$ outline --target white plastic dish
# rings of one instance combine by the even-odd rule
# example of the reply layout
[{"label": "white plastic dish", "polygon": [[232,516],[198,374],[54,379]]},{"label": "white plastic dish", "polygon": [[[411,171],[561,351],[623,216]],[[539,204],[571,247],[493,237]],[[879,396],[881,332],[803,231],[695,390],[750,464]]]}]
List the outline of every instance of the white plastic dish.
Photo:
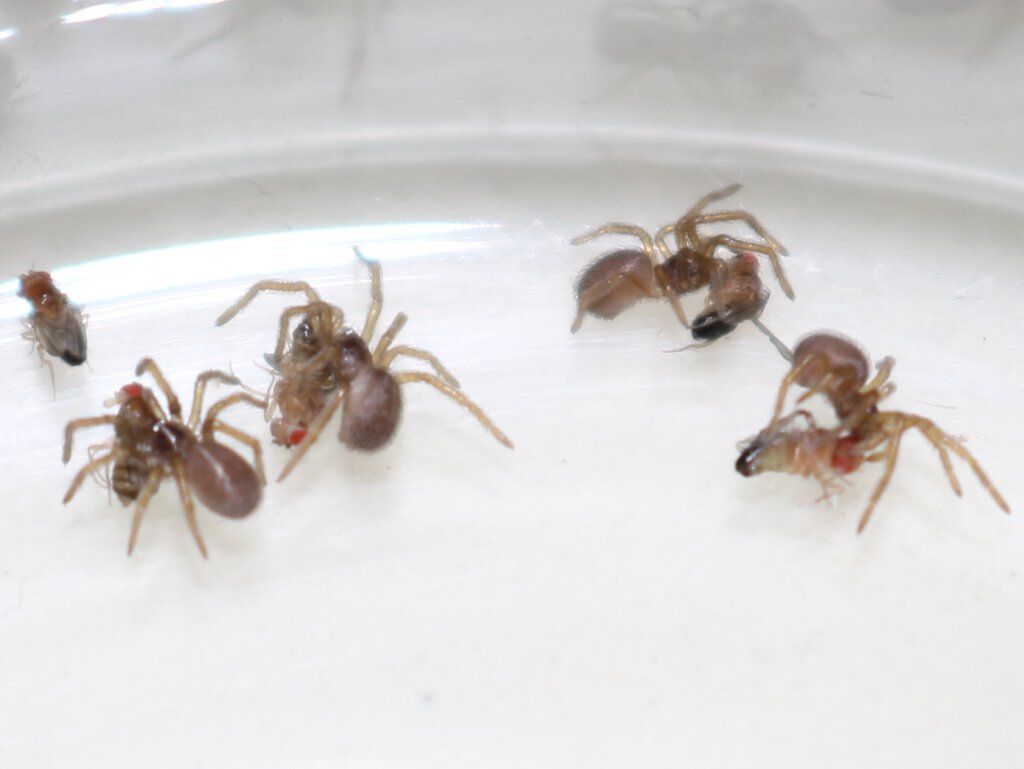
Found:
[{"label": "white plastic dish", "polygon": [[[1022,56],[1020,16],[1011,2],[877,2],[823,9],[816,2],[547,4],[256,2],[38,2],[0,15],[0,222],[6,275],[45,268],[89,314],[90,366],[57,369],[56,396],[16,322],[27,311],[9,279],[0,302],[5,438],[0,538],[0,758],[4,765],[435,766],[1007,766],[1024,750],[1017,704],[1024,682],[1016,651],[1024,639],[1021,529],[959,464],[965,498],[953,496],[934,450],[920,437],[906,439],[894,480],[864,536],[854,530],[879,471],[866,468],[831,507],[812,481],[775,475],[746,480],[734,472],[735,444],[764,424],[785,365],[757,330],[745,327],[708,349],[666,354],[689,341],[666,305],[648,304],[571,336],[573,278],[605,246],[570,247],[570,237],[611,219],[658,227],[713,187],[743,181],[738,200],[786,243],[795,303],[775,292],[763,320],[788,342],[815,328],[836,328],[897,363],[891,407],[923,414],[966,441],[1015,510],[1024,498],[1019,469],[1024,191],[1023,114],[1011,103]],[[61,430],[69,419],[98,413],[144,354],[155,357],[185,400],[199,370],[228,367],[256,388],[286,297],[265,297],[223,329],[212,320],[259,277],[305,278],[359,321],[369,300],[366,273],[349,254],[353,242],[384,264],[385,321],[401,310],[411,318],[401,338],[435,352],[517,445],[508,452],[457,407],[426,389],[411,390],[396,442],[379,455],[353,455],[326,434],[286,483],[268,485],[263,508],[240,524],[199,511],[211,558],[204,562],[191,542],[171,483],[153,501],[134,556],[124,556],[131,513],[90,482],[66,508],[59,501],[85,451],[80,440],[72,466],[60,465]],[[229,421],[266,437],[261,415],[239,408]],[[267,467],[275,475],[288,453],[267,443]]]}]

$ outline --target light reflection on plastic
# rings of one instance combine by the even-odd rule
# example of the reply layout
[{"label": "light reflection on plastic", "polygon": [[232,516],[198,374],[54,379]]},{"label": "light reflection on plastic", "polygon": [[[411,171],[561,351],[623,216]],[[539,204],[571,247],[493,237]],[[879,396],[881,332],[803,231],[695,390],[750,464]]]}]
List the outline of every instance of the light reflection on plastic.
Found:
[{"label": "light reflection on plastic", "polygon": [[0,41],[8,39],[16,35],[18,29],[9,27],[0,29]]},{"label": "light reflection on plastic", "polygon": [[228,0],[128,0],[125,2],[113,3],[103,3],[91,5],[61,17],[61,22],[65,24],[72,24],[93,21],[112,17],[138,15],[163,11],[171,11],[188,10],[199,7],[223,3]]},{"label": "light reflection on plastic", "polygon": [[[385,262],[395,258],[411,258],[462,250],[476,242],[492,241],[501,226],[490,222],[471,223],[426,222],[385,225],[341,227],[275,233],[205,242],[145,251],[53,270],[54,282],[77,304],[85,305],[160,293],[191,286],[204,286],[244,278],[244,284],[263,277],[286,277],[298,270],[334,269],[348,264],[355,258],[350,246],[357,244],[368,258]],[[16,297],[17,279],[0,283],[0,296],[15,298],[10,301],[0,301],[0,319],[22,317],[29,311],[26,301]]]}]

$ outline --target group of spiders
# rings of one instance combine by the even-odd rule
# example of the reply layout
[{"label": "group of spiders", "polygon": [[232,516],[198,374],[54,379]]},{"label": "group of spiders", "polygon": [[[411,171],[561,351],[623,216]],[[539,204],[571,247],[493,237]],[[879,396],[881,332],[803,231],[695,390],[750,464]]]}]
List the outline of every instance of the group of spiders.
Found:
[{"label": "group of spiders", "polygon": [[[128,545],[129,555],[135,546],[144,512],[165,478],[174,478],[194,541],[204,557],[208,554],[196,520],[193,492],[209,510],[230,518],[245,518],[259,506],[265,481],[260,441],[219,419],[222,411],[242,402],[263,410],[274,443],[293,450],[277,480],[285,480],[341,409],[339,441],[355,451],[379,451],[394,437],[402,412],[402,385],[424,382],[468,410],[497,441],[512,449],[512,442],[461,389],[458,381],[430,351],[394,342],[408,319],[400,312],[373,344],[383,305],[382,268],[353,247],[356,258],[369,270],[371,300],[360,332],[346,324],[345,313],[302,280],[264,280],[256,283],[215,320],[224,326],[264,291],[302,294],[303,303],[282,311],[274,351],[264,356],[273,377],[264,399],[241,389],[202,409],[207,383],[242,385],[234,375],[212,369],[197,376],[189,418],[184,420],[181,404],[157,364],[147,357],[139,362],[135,375],[150,374],[166,402],[166,411],[152,390],[137,382],[124,385],[106,405],[118,407],[116,413],[73,420],[65,428],[63,462],[70,461],[76,431],[111,425],[114,437],[90,450],[90,459],[76,474],[63,500],[67,504],[90,475],[102,476],[123,504],[136,503]],[[766,257],[780,286],[791,300],[795,295],[781,264],[787,250],[750,214],[741,210],[706,212],[707,206],[737,192],[739,184],[706,194],[680,218],[651,234],[634,224],[610,223],[573,239],[575,246],[612,234],[638,238],[642,248],[620,248],[604,255],[585,268],[576,282],[577,313],[570,331],[578,332],[586,315],[611,320],[643,298],[667,299],[680,323],[692,333],[694,347],[709,345],[747,320],[764,332],[789,364],[768,426],[741,445],[735,469],[746,477],[771,470],[815,477],[828,497],[839,491],[838,481],[867,462],[882,461],[886,466],[857,527],[862,532],[890,481],[904,433],[917,428],[935,447],[954,492],[962,493],[949,453],[964,459],[999,506],[1008,513],[1010,508],[966,447],[924,417],[878,407],[896,388],[889,378],[895,362],[887,356],[871,379],[869,359],[854,342],[836,334],[821,331],[803,338],[792,351],[759,320],[770,294],[759,278],[759,255]],[[39,349],[74,366],[85,362],[87,345],[83,315],[43,271],[22,274],[18,293],[32,304],[25,334]],[[803,404],[815,394],[824,397],[834,413],[834,424],[822,428]],[[679,297],[707,288],[703,309],[690,323]],[[748,227],[756,240],[723,233],[705,235],[701,228],[724,223]],[[423,361],[431,370],[392,371],[399,356]],[[234,439],[252,451],[252,464],[216,438],[220,434]],[[795,385],[804,388],[793,411],[784,414],[788,391]]]},{"label": "group of spiders", "polygon": [[[735,469],[746,477],[770,471],[812,476],[820,482],[827,498],[841,490],[837,480],[859,469],[864,462],[884,461],[884,471],[858,524],[858,533],[864,529],[892,477],[903,434],[916,428],[935,446],[954,493],[962,494],[950,457],[950,451],[966,462],[1002,510],[1011,511],[977,461],[961,443],[924,417],[897,411],[881,411],[878,404],[895,391],[895,384],[888,380],[895,362],[890,356],[879,362],[877,375],[869,381],[870,365],[867,357],[855,343],[835,333],[817,332],[804,337],[792,351],[759,321],[770,294],[758,277],[758,253],[768,258],[778,282],[790,300],[795,295],[780,263],[787,250],[749,213],[739,210],[705,213],[706,206],[738,191],[738,183],[705,195],[677,221],[661,227],[652,235],[634,224],[610,223],[574,239],[576,245],[607,235],[626,235],[639,239],[643,249],[618,249],[598,258],[582,271],[576,283],[577,314],[571,330],[578,331],[586,314],[611,320],[643,298],[667,299],[682,325],[690,329],[697,346],[703,346],[733,331],[738,324],[748,319],[767,335],[791,368],[782,381],[770,423],[755,436],[742,443]],[[794,384],[808,389],[797,399],[798,406],[816,394],[824,396],[835,412],[836,424],[820,428],[809,411],[800,407],[783,416],[787,393]],[[727,222],[745,224],[760,240],[746,240],[722,233],[705,238],[698,228],[710,224]],[[704,310],[690,324],[678,297],[704,288],[708,288]]]},{"label": "group of spiders", "polygon": [[[240,386],[239,379],[222,371],[208,370],[197,377],[189,419],[184,420],[180,401],[155,362],[146,357],[136,366],[136,377],[149,373],[167,402],[166,411],[152,390],[135,381],[121,388],[107,405],[117,407],[116,413],[73,420],[65,428],[63,462],[71,460],[74,433],[82,429],[112,425],[114,438],[90,450],[90,460],[77,472],[63,500],[69,502],[89,476],[108,470],[109,485],[123,504],[136,503],[128,547],[133,552],[144,511],[164,479],[174,478],[194,541],[205,558],[207,550],[196,520],[192,491],[211,511],[230,518],[246,518],[260,505],[265,478],[259,440],[220,420],[222,410],[244,402],[264,410],[274,442],[295,450],[277,479],[285,480],[341,408],[340,441],[351,449],[376,452],[393,438],[402,414],[401,386],[417,382],[426,383],[465,408],[506,448],[514,445],[477,404],[461,391],[459,382],[430,351],[393,342],[408,320],[404,312],[397,315],[374,345],[373,340],[383,304],[381,267],[354,248],[355,255],[370,271],[371,302],[361,332],[347,326],[342,308],[324,301],[306,281],[267,280],[256,283],[215,321],[218,326],[227,323],[264,291],[303,293],[306,302],[283,311],[275,351],[265,356],[274,377],[265,399],[240,390],[216,402],[202,415],[202,401],[209,381]],[[70,324],[85,332],[80,310],[55,288],[47,275],[52,303],[62,306],[56,324],[37,304],[29,320],[29,335],[45,352],[64,358],[52,326]],[[435,372],[390,370],[399,356],[425,361]],[[248,446],[254,455],[252,465],[215,437],[219,432]],[[25,287],[46,273],[22,275],[22,294],[28,296]]]}]

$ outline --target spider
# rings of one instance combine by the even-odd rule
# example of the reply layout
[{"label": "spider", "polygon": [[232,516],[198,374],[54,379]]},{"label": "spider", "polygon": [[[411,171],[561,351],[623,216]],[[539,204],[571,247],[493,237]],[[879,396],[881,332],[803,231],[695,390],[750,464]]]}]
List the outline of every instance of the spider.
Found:
[{"label": "spider", "polygon": [[[318,293],[304,281],[263,280],[257,283],[217,318],[216,325],[226,324],[263,291],[305,293],[307,304],[286,309],[281,315],[276,350],[267,357],[275,376],[267,414],[271,421],[271,433],[276,443],[297,449],[278,477],[283,481],[317,439],[340,406],[342,410],[339,440],[352,449],[371,452],[382,448],[394,437],[402,412],[401,385],[416,382],[426,383],[467,409],[500,443],[512,449],[512,443],[475,402],[461,392],[459,382],[432,353],[416,347],[392,344],[407,321],[407,315],[399,312],[371,350],[372,341],[383,304],[382,271],[379,263],[367,259],[358,248],[352,248],[357,258],[367,266],[371,280],[371,301],[361,333],[345,325],[344,313],[339,307],[322,301]],[[400,355],[429,363],[435,373],[419,371],[391,372],[391,366]],[[298,317],[298,324],[289,332],[292,321]]]},{"label": "spider", "polygon": [[[114,427],[114,439],[95,456],[90,451],[90,460],[76,474],[63,500],[67,505],[88,476],[113,465],[110,485],[122,503],[137,502],[128,543],[128,555],[132,554],[147,505],[166,477],[174,477],[183,504],[189,529],[203,557],[207,557],[207,550],[197,523],[191,491],[212,511],[229,518],[245,518],[259,505],[265,481],[260,447],[257,439],[217,419],[223,410],[237,403],[247,402],[264,409],[266,403],[246,393],[234,393],[213,404],[200,424],[203,394],[209,381],[214,380],[230,384],[239,384],[235,377],[219,371],[206,371],[197,376],[189,420],[183,422],[181,404],[153,359],[145,358],[136,367],[136,377],[149,372],[168,401],[166,413],[150,389],[136,383],[125,384],[107,405],[118,405],[118,413],[72,420],[65,428],[63,461],[66,465],[71,459],[74,433],[80,429],[109,425]],[[255,469],[234,451],[215,439],[218,432],[229,436],[248,446],[253,451]]]},{"label": "spider", "polygon": [[[618,249],[599,258],[582,271],[576,282],[577,315],[570,329],[574,333],[579,330],[586,314],[610,320],[644,298],[663,298],[668,300],[681,323],[688,328],[699,343],[708,343],[730,332],[742,321],[751,320],[779,346],[777,339],[757,320],[770,295],[759,280],[756,252],[767,257],[784,292],[792,300],[794,292],[783,270],[779,256],[789,253],[751,214],[738,210],[704,213],[707,206],[736,192],[742,185],[734,184],[704,196],[675,223],[660,228],[653,236],[637,225],[610,222],[573,240],[572,245],[580,245],[610,234],[630,235],[640,239],[642,248]],[[699,232],[700,225],[733,221],[745,223],[763,242],[754,242],[723,234],[706,237]],[[689,323],[678,296],[709,286],[706,307],[693,326]],[[728,260],[715,255],[721,247],[735,254]],[[674,250],[668,243],[670,232],[676,241]]]},{"label": "spider", "polygon": [[[736,463],[736,470],[746,477],[770,471],[812,476],[821,483],[826,497],[837,491],[836,480],[859,469],[864,462],[885,461],[883,475],[871,496],[858,525],[858,534],[864,530],[893,475],[903,435],[910,430],[918,430],[937,450],[945,472],[954,493],[961,497],[962,491],[951,461],[950,451],[966,462],[999,507],[1010,514],[1010,508],[971,453],[956,439],[942,431],[935,423],[925,417],[898,411],[881,411],[877,405],[895,391],[895,384],[888,380],[895,363],[889,356],[877,363],[877,375],[868,382],[870,367],[866,355],[851,341],[835,334],[820,332],[805,338],[795,347],[793,365],[781,384],[772,420],[764,430],[741,446],[741,453]],[[819,428],[810,413],[802,409],[780,417],[789,387],[794,383],[809,388],[797,401],[802,402],[819,392],[832,404],[839,423],[832,429]]]}]

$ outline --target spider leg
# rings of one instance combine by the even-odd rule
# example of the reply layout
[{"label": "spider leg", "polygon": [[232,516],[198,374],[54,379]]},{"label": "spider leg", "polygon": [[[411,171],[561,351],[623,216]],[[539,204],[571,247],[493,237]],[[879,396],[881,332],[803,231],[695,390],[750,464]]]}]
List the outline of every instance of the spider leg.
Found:
[{"label": "spider leg", "polygon": [[[208,557],[207,550],[199,530],[193,498],[189,489],[185,473],[184,465],[180,457],[175,456],[172,461],[173,473],[183,505],[186,518],[190,531],[204,559]],[[128,552],[131,553],[131,544]]]},{"label": "spider leg", "polygon": [[[159,470],[154,470],[149,476],[144,487],[140,492],[132,520],[129,540],[127,549],[127,553],[130,557],[135,546],[143,517],[149,502],[158,489],[163,478],[163,473]],[[205,558],[205,550],[201,547],[203,553]]]},{"label": "spider leg", "polygon": [[1009,505],[996,488],[973,455],[957,440],[945,433],[932,422],[922,417],[912,416],[907,416],[908,424],[907,429],[914,427],[918,428],[922,433],[940,452],[947,475],[955,492],[960,495],[961,491],[948,458],[944,451],[943,447],[947,448],[957,455],[967,463],[998,506],[1009,515],[1011,511]]},{"label": "spider leg", "polygon": [[104,455],[99,457],[89,462],[81,468],[74,477],[63,499],[63,504],[67,504],[71,500],[86,478],[103,468],[116,458],[116,453],[112,451]]},{"label": "spider leg", "polygon": [[869,522],[875,507],[890,482],[895,467],[902,436],[908,427],[900,420],[889,438],[889,444],[885,452],[886,466],[882,478],[873,493],[858,525],[857,534],[861,534]]},{"label": "spider leg", "polygon": [[[669,245],[666,238],[669,233],[675,231],[676,227],[675,223],[662,227],[657,231],[654,238],[657,248],[660,253],[663,260],[671,259],[675,252]],[[677,250],[681,248],[683,244],[677,243]]]},{"label": "spider leg", "polygon": [[65,428],[65,436],[62,457],[63,464],[67,464],[71,457],[73,444],[73,435],[76,430],[99,426],[103,425],[114,424],[117,418],[114,414],[84,418],[73,420],[68,423]]},{"label": "spider leg", "polygon": [[718,247],[725,246],[736,252],[751,251],[762,254],[768,257],[777,280],[785,293],[790,299],[795,299],[795,293],[784,272],[778,254],[774,248],[757,243],[742,240],[728,235],[720,234],[701,242],[706,256],[710,259]]},{"label": "spider leg", "polygon": [[571,240],[571,245],[580,245],[606,235],[613,234],[631,235],[640,239],[645,252],[653,264],[657,264],[657,253],[651,235],[644,229],[636,225],[621,223],[608,223],[592,231],[583,234]]},{"label": "spider leg", "polygon": [[755,317],[750,319],[753,324],[766,335],[783,358],[789,363],[793,363],[793,353],[783,342],[760,321],[760,319]]},{"label": "spider leg", "polygon": [[261,484],[266,486],[266,479],[263,462],[262,447],[256,438],[230,425],[216,420],[208,426],[204,425],[204,435],[208,433],[211,438],[214,432],[219,432],[229,436],[244,444],[252,451],[254,459],[254,466]]},{"label": "spider leg", "polygon": [[442,364],[436,356],[425,350],[404,345],[399,345],[388,349],[381,358],[379,366],[385,369],[389,369],[396,358],[401,355],[422,360],[430,364],[440,378],[452,387],[458,389],[460,384],[456,377]]},{"label": "spider leg", "polygon": [[819,356],[815,354],[806,357],[799,363],[791,368],[784,378],[780,386],[777,396],[776,403],[772,418],[769,424],[773,425],[777,424],[780,418],[785,404],[785,400],[789,389],[800,377],[810,365],[818,360]]},{"label": "spider leg", "polygon": [[490,419],[480,407],[461,392],[451,387],[432,374],[421,372],[402,372],[394,375],[395,381],[400,385],[415,382],[422,382],[430,385],[465,408],[501,443],[509,448],[513,448],[512,442]]},{"label": "spider leg", "polygon": [[345,391],[340,389],[334,398],[321,412],[309,426],[306,435],[300,443],[294,447],[293,453],[278,477],[278,482],[283,481],[290,473],[308,450],[318,439],[323,429],[333,416],[343,400]]},{"label": "spider leg", "polygon": [[383,303],[382,282],[382,269],[379,262],[367,259],[357,246],[352,246],[352,250],[359,261],[366,265],[369,271],[371,280],[371,303],[369,307],[361,336],[366,340],[371,339],[381,312]]},{"label": "spider leg", "polygon": [[[189,430],[195,432],[201,413],[203,400],[208,382],[212,379],[223,383],[235,385],[240,383],[237,377],[218,370],[210,370],[200,373],[197,377],[194,387],[191,411],[187,424]],[[260,401],[261,408],[265,405]]]},{"label": "spider leg", "polygon": [[678,319],[684,327],[688,329],[691,327],[679,297],[669,284],[668,280],[661,265],[657,265],[653,271],[663,294],[667,299]]},{"label": "spider leg", "polygon": [[681,220],[691,219],[698,215],[702,210],[712,203],[730,196],[742,188],[742,184],[737,182],[715,191],[710,192],[698,200],[681,218]]},{"label": "spider leg", "polygon": [[741,210],[731,210],[705,214],[701,214],[692,218],[693,225],[698,225],[721,222],[739,221],[746,224],[760,237],[765,241],[780,255],[788,255],[788,250],[775,238],[769,232],[753,215]]},{"label": "spider leg", "polygon": [[267,402],[257,398],[249,393],[241,392],[237,392],[222,399],[213,404],[208,410],[200,431],[204,438],[208,438],[212,437],[212,427],[221,411],[234,405],[241,402],[248,403],[262,410],[266,408]]},{"label": "spider leg", "polygon": [[[140,360],[135,371],[136,376],[140,376],[144,373],[148,372],[153,378],[165,396],[168,404],[168,409],[172,418],[181,420],[182,414],[181,404],[162,372],[152,358],[147,357]],[[157,413],[163,413],[161,408]]]},{"label": "spider leg", "polygon": [[306,294],[311,305],[321,302],[320,296],[307,282],[300,281],[264,280],[256,283],[247,290],[243,296],[224,311],[215,322],[215,326],[222,326],[228,322],[250,303],[254,300],[257,295],[265,291],[294,292],[301,292]]},{"label": "spider leg", "polygon": [[344,314],[340,307],[322,301],[318,301],[305,305],[287,308],[280,315],[278,339],[274,354],[274,361],[278,366],[283,359],[285,349],[289,340],[289,327],[292,319],[297,316],[311,316],[316,315],[322,327],[321,332],[325,329],[330,333],[344,322]]},{"label": "spider leg", "polygon": [[408,321],[408,317],[404,312],[400,312],[395,317],[390,325],[382,335],[372,353],[372,359],[375,366],[382,367],[380,364],[383,355],[398,334]]}]

